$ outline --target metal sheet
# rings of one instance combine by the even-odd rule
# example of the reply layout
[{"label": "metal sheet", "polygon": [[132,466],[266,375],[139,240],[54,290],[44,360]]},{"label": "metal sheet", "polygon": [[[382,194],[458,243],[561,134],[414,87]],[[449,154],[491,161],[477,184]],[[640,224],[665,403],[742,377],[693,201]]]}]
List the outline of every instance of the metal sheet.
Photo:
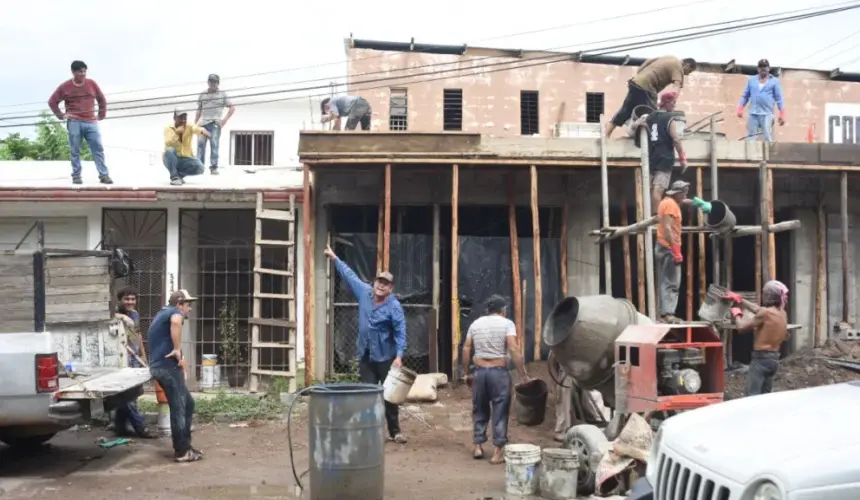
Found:
[{"label": "metal sheet", "polygon": [[[99,369],[91,371],[88,377],[82,376],[80,380],[74,379],[61,379],[60,389],[56,395],[58,400],[102,399],[109,396],[115,395],[148,382],[152,379],[148,368],[123,368],[118,370]],[[72,385],[65,386],[68,382]]]}]

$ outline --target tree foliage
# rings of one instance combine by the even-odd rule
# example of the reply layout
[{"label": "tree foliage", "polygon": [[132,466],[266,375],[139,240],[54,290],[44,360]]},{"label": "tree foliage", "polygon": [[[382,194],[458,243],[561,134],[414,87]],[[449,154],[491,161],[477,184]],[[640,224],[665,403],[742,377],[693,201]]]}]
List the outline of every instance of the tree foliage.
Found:
[{"label": "tree foliage", "polygon": [[[47,112],[42,112],[39,121],[35,127],[36,135],[35,139],[24,137],[19,133],[8,134],[4,139],[0,139],[0,160],[10,161],[19,160],[61,161],[70,159],[68,132],[64,125]],[[92,154],[86,141],[82,141],[81,154],[81,159],[87,161],[93,160]]]}]

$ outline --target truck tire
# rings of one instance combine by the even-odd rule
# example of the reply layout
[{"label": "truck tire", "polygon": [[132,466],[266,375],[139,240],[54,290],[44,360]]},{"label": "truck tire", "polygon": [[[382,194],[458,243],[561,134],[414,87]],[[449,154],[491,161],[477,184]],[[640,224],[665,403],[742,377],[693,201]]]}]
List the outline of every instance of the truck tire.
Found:
[{"label": "truck tire", "polygon": [[566,433],[564,443],[566,448],[577,451],[579,456],[578,493],[590,496],[595,491],[596,471],[591,464],[591,456],[596,453],[601,453],[610,445],[602,430],[596,426],[589,424],[582,424],[571,427]]},{"label": "truck tire", "polygon": [[39,447],[47,442],[57,434],[55,433],[25,436],[18,436],[4,435],[0,434],[0,441],[11,447],[22,448],[22,449]]}]

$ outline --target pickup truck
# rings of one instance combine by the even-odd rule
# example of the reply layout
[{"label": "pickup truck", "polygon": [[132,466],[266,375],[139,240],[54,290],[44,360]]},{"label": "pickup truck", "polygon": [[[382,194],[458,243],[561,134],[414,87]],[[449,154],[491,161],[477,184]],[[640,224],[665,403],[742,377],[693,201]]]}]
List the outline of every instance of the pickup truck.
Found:
[{"label": "pickup truck", "polygon": [[840,500],[860,498],[860,465],[856,459],[856,450],[860,445],[860,433],[856,429],[856,419],[860,411],[860,381],[742,398],[701,408],[673,416],[662,424],[652,444],[645,477],[636,482],[627,500]]},{"label": "pickup truck", "polygon": [[110,252],[78,252],[42,249],[34,253],[0,252],[0,441],[11,446],[34,446],[46,442],[58,432],[89,421],[127,401],[133,400],[141,394],[143,385],[151,379],[148,369],[128,368],[127,336],[123,322],[114,318],[111,309],[113,282],[110,272]]}]

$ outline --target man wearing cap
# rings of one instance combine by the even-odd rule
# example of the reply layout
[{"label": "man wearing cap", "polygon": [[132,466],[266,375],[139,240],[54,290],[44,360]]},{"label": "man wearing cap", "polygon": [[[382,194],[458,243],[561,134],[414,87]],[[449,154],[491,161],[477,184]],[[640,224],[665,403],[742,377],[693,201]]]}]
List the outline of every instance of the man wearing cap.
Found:
[{"label": "man wearing cap", "polygon": [[[404,313],[400,303],[392,294],[394,278],[390,272],[379,271],[372,285],[363,282],[348,265],[338,258],[329,246],[325,250],[325,255],[334,262],[337,272],[350,288],[358,303],[358,336],[355,355],[360,359],[359,366],[361,383],[379,384],[383,382],[392,366],[401,366],[406,347],[406,325]],[[408,439],[400,432],[398,406],[385,401],[385,415],[390,440],[399,443],[406,443]]]},{"label": "man wearing cap", "polygon": [[[206,154],[206,145],[209,141],[211,153],[210,174],[218,175],[219,148],[221,132],[234,113],[235,107],[225,92],[219,90],[220,78],[217,74],[210,74],[208,78],[208,89],[199,95],[197,111],[194,122],[204,128],[211,135],[198,139],[197,157],[205,166]],[[224,108],[228,109],[225,117]]]},{"label": "man wearing cap", "polygon": [[[733,307],[732,314],[738,333],[746,333],[752,331],[754,336],[752,354],[746,381],[745,396],[764,394],[772,392],[774,375],[778,372],[781,346],[788,336],[786,307],[789,291],[786,285],[776,280],[770,280],[763,286],[761,295],[762,301],[761,306],[750,319],[743,319],[743,314],[739,308]],[[734,300],[738,302],[742,299],[735,295]]]},{"label": "man wearing cap", "polygon": [[326,98],[321,101],[321,112],[322,114],[321,123],[326,123],[330,121],[334,121],[333,130],[340,130],[342,117],[347,117],[345,128],[347,130],[355,130],[360,123],[362,131],[369,131],[371,123],[372,111],[369,103],[363,97],[345,95],[334,98]]},{"label": "man wearing cap", "polygon": [[150,373],[162,388],[168,401],[170,412],[171,435],[174,451],[175,462],[190,462],[200,460],[203,456],[202,452],[191,445],[191,426],[195,403],[185,383],[184,370],[184,362],[181,351],[182,339],[182,327],[184,320],[191,311],[191,304],[198,299],[189,294],[187,290],[181,289],[172,293],[166,306],[152,319],[147,336],[150,352]]},{"label": "man wearing cap", "polygon": [[770,65],[768,59],[763,59],[758,62],[757,75],[749,77],[737,108],[737,116],[743,119],[743,111],[746,104],[750,103],[749,114],[747,121],[747,140],[754,141],[760,138],[768,142],[772,142],[772,129],[774,110],[774,105],[778,107],[779,113],[778,123],[782,127],[785,123],[785,105],[779,79],[770,74]]},{"label": "man wearing cap", "polygon": [[210,132],[195,124],[187,124],[187,111],[176,109],[174,113],[174,123],[165,127],[164,132],[165,151],[163,157],[163,162],[170,175],[171,185],[180,186],[184,184],[184,178],[188,176],[201,175],[205,170],[204,164],[194,155],[192,144],[195,134],[207,137],[211,136]]},{"label": "man wearing cap", "polygon": [[[678,94],[674,92],[666,92],[660,96],[659,106],[658,110],[641,117],[631,127],[635,132],[641,125],[646,125],[648,132],[649,163],[651,176],[652,190],[652,209],[655,213],[663,198],[664,192],[669,186],[677,152],[682,173],[687,169],[687,157],[683,147],[681,136],[676,126],[675,115],[671,114],[675,109]],[[634,134],[634,142],[639,145],[640,138],[639,134]]]},{"label": "man wearing cap", "polygon": [[681,248],[682,215],[680,206],[684,201],[690,186],[688,182],[678,180],[673,183],[658,207],[658,213],[657,240],[654,257],[658,270],[659,295],[660,299],[659,307],[661,322],[672,323],[679,321],[675,314],[678,302],[679,288],[681,281],[681,266],[683,259]]}]

